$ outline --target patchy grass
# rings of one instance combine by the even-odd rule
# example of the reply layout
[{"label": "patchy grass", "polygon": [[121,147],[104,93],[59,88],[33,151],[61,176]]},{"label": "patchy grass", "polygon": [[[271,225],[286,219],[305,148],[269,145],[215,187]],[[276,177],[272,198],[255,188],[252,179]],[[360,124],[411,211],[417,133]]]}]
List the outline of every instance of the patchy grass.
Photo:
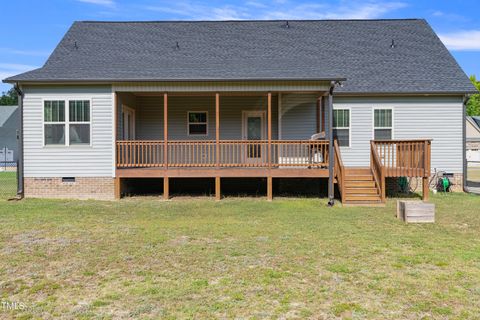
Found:
[{"label": "patchy grass", "polygon": [[260,199],[229,199],[219,202],[206,199],[196,199],[164,202],[153,199],[127,200],[116,202],[33,200],[0,203],[0,292],[2,301],[22,303],[27,307],[20,310],[0,310],[0,318],[128,319],[223,318],[404,319],[478,319],[480,306],[480,197],[462,194],[434,195],[431,200],[437,205],[437,223],[426,225],[405,225],[394,218],[394,200],[389,201],[386,208],[326,208],[324,199],[277,199],[271,203]]},{"label": "patchy grass", "polygon": [[8,199],[15,196],[17,191],[17,187],[16,172],[2,171],[0,171],[0,201]]}]

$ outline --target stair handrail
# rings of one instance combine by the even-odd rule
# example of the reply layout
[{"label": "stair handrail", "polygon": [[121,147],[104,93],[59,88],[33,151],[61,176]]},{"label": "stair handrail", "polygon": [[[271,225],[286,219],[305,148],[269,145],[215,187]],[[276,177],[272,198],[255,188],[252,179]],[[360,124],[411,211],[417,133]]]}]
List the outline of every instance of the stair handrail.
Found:
[{"label": "stair handrail", "polygon": [[343,162],[341,156],[340,150],[337,139],[335,139],[334,142],[334,153],[335,157],[334,166],[335,175],[337,180],[338,187],[340,194],[341,198],[341,202],[344,203],[345,201],[344,183],[345,181],[345,172]]},{"label": "stair handrail", "polygon": [[379,186],[380,190],[381,201],[384,202],[386,197],[385,178],[385,168],[382,163],[379,156],[378,151],[373,140],[372,140],[370,146],[371,144],[371,149],[370,166],[377,186]]}]

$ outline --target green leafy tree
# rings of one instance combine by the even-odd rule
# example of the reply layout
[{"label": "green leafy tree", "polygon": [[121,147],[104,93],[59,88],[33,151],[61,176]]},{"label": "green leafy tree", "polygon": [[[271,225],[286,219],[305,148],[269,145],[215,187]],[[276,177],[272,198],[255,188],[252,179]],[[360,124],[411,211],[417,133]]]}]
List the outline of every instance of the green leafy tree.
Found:
[{"label": "green leafy tree", "polygon": [[[470,98],[467,104],[467,115],[472,116],[480,116],[480,94],[475,94],[470,97]],[[470,79],[474,86],[480,91],[480,81],[477,81],[476,76],[471,74]]]},{"label": "green leafy tree", "polygon": [[0,97],[0,105],[18,105],[18,97],[17,93],[14,88],[12,88],[6,92],[3,92],[1,96]]}]

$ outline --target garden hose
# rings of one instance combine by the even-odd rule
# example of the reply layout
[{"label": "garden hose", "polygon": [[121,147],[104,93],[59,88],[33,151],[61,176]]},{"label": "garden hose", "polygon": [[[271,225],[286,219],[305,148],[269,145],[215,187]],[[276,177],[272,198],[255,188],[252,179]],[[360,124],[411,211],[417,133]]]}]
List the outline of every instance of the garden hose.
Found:
[{"label": "garden hose", "polygon": [[408,180],[406,177],[401,177],[398,179],[398,183],[399,189],[402,193],[407,193],[409,185]]}]

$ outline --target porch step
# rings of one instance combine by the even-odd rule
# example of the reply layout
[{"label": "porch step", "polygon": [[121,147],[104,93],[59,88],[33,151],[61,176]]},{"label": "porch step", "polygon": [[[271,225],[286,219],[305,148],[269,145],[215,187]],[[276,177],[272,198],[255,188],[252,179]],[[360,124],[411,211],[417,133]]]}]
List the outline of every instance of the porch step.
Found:
[{"label": "porch step", "polygon": [[373,201],[377,202],[382,200],[378,194],[356,194],[354,195],[346,195],[345,198],[346,201]]},{"label": "porch step", "polygon": [[373,176],[371,175],[367,175],[361,174],[363,175],[346,175],[345,178],[346,181],[373,181]]},{"label": "porch step", "polygon": [[352,194],[350,195],[357,194],[378,194],[378,192],[377,188],[374,187],[370,188],[361,188],[363,187],[357,188],[347,187],[345,191],[346,191],[346,194]]},{"label": "porch step", "polygon": [[367,167],[352,167],[348,168],[345,168],[345,172],[346,176],[351,175],[371,175],[371,169]]},{"label": "porch step", "polygon": [[382,201],[379,187],[377,186],[370,168],[353,167],[351,168],[345,168],[344,197],[344,204],[348,206],[381,206],[385,204]]},{"label": "porch step", "polygon": [[345,184],[346,188],[355,187],[364,187],[371,188],[375,187],[375,180],[374,182],[372,177],[372,180],[368,181],[362,180],[359,181],[355,180],[345,181]]}]

